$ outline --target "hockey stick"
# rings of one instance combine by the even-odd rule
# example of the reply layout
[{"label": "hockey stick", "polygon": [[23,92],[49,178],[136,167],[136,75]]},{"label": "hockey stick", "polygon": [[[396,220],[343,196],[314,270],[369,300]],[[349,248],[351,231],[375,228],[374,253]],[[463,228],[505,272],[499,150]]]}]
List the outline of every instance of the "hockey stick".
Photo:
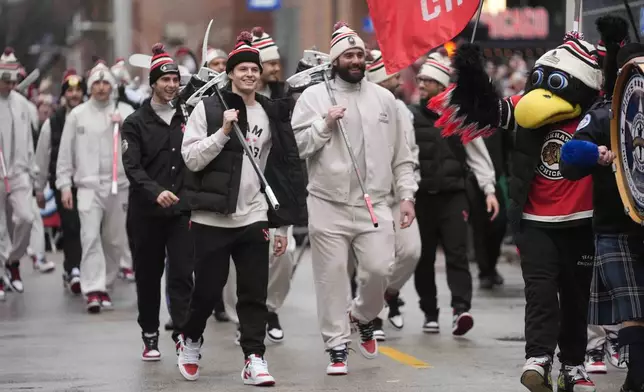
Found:
[{"label": "hockey stick", "polygon": [[573,31],[577,31],[577,32],[581,33],[581,23],[580,25],[581,17],[581,1],[583,0],[575,0],[574,3],[574,14]]},{"label": "hockey stick", "polygon": [[[112,172],[112,176],[111,193],[115,196],[118,192],[118,162],[119,142],[119,138],[120,124],[115,121],[113,127],[113,155]],[[118,114],[118,100],[115,104],[114,116]]]},{"label": "hockey stick", "polygon": [[630,7],[627,0],[623,0],[629,19],[633,29],[633,32],[638,43],[641,43],[640,38],[631,8]]},{"label": "hockey stick", "polygon": [[30,74],[26,76],[24,80],[17,85],[15,89],[18,91],[23,92],[33,83],[40,77],[40,70],[36,67]]},{"label": "hockey stick", "polygon": [[[366,190],[359,168],[358,163],[353,150],[347,133],[341,120],[338,118],[337,123],[343,137],[346,146],[349,152],[350,156],[356,176],[357,176],[360,187],[363,194],[363,198],[369,212],[374,227],[378,228],[378,221],[374,211],[370,197]],[[333,106],[338,106],[326,72],[323,73],[324,80],[329,97]]]},{"label": "hockey stick", "polygon": [[[261,169],[255,160],[242,132],[237,122],[233,122],[235,133],[241,144],[246,155],[247,156],[260,180],[261,185],[274,211],[279,209],[279,203],[264,175]],[[223,97],[219,88],[214,88],[215,91],[225,111],[230,109],[229,108]]]},{"label": "hockey stick", "polygon": [[4,184],[6,193],[9,194],[11,191],[10,185],[9,183],[8,174],[5,161],[4,154],[1,148],[0,149],[0,163],[2,171],[3,179]]}]

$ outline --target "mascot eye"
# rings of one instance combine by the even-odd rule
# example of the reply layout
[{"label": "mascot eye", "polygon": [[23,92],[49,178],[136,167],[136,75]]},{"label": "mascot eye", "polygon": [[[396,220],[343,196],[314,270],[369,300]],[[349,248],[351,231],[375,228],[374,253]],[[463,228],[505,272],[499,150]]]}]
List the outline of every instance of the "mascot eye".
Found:
[{"label": "mascot eye", "polygon": [[548,78],[548,86],[553,90],[559,90],[563,89],[568,86],[568,80],[566,76],[560,73],[552,73]]},{"label": "mascot eye", "polygon": [[542,70],[540,69],[538,69],[534,71],[531,76],[531,82],[532,86],[539,86],[543,81],[544,75]]}]

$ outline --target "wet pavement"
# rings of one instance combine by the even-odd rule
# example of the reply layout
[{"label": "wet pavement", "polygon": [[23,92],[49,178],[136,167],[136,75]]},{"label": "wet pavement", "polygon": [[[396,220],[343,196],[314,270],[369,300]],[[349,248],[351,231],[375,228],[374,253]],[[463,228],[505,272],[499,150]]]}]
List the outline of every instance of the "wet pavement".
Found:
[{"label": "wet pavement", "polygon": [[[235,327],[232,323],[218,323],[211,317],[206,331],[200,379],[196,382],[185,382],[177,370],[173,344],[169,332],[161,331],[160,348],[164,356],[159,363],[141,362],[141,341],[138,327],[134,283],[119,282],[113,295],[115,310],[95,315],[86,314],[83,300],[63,291],[61,276],[61,253],[49,257],[57,262],[57,271],[46,276],[32,270],[30,263],[24,262],[22,270],[26,289],[24,294],[8,293],[6,302],[0,302],[0,391],[245,391],[254,387],[242,385],[240,378],[243,361],[240,349],[233,342]],[[443,267],[438,267],[440,301],[443,311],[440,317],[441,334],[424,335],[420,328],[423,321],[412,282],[403,289],[406,325],[401,332],[386,327],[388,341],[382,344],[380,358],[368,361],[355,352],[349,358],[350,375],[344,377],[331,377],[324,374],[327,361],[317,324],[311,266],[307,253],[296,272],[291,293],[280,313],[282,325],[285,329],[285,341],[278,345],[268,342],[266,358],[271,372],[277,379],[276,391],[364,391],[518,392],[526,390],[518,383],[523,360],[523,287],[518,264],[502,263],[500,270],[506,279],[505,287],[486,293],[475,288],[472,313],[475,319],[474,329],[463,338],[454,338],[451,334],[451,318],[449,314],[449,296]],[[608,375],[593,375],[600,391],[618,391],[626,372],[609,366]],[[167,310],[162,306],[161,325],[167,320]]]}]

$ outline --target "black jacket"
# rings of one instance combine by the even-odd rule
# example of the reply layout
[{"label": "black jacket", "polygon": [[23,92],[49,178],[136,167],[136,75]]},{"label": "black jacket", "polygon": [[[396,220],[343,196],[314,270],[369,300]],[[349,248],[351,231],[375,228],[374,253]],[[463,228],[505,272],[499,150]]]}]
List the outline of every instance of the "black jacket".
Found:
[{"label": "black jacket", "polygon": [[[560,170],[565,178],[571,180],[579,180],[589,175],[593,177],[593,204],[594,208],[593,225],[595,233],[614,234],[643,233],[644,229],[633,221],[624,211],[624,206],[621,200],[617,186],[616,179],[611,166],[596,165],[592,167],[580,167],[561,161]],[[599,146],[605,146],[612,151],[610,131],[610,113],[611,101],[603,101],[593,107],[586,115],[591,117],[588,125],[576,131],[573,140],[580,140],[589,141]]]},{"label": "black jacket", "polygon": [[435,194],[444,192],[465,191],[465,182],[468,176],[469,170],[466,163],[466,154],[465,149],[459,137],[455,136],[444,138],[441,134],[441,130],[433,125],[438,118],[437,114],[419,105],[410,105],[409,107],[414,116],[414,127],[416,140],[419,150],[420,173],[421,177],[418,194],[424,193]]},{"label": "black jacket", "polygon": [[[133,213],[149,216],[172,216],[179,215],[183,209],[187,213],[189,203],[183,190],[183,176],[187,170],[181,154],[184,120],[179,110],[175,112],[170,126],[156,114],[150,104],[150,99],[147,99],[140,108],[125,119],[121,130],[123,142],[122,151],[124,168],[130,184],[129,204]],[[163,208],[156,201],[157,197],[165,190],[172,192],[180,199],[179,203],[169,208]]]},{"label": "black jacket", "polygon": [[[269,207],[268,216],[270,227],[279,227],[292,225],[301,226],[307,224],[305,177],[294,135],[290,123],[290,108],[286,103],[272,100],[256,93],[256,99],[269,117],[272,147],[268,156],[264,174],[280,204],[278,212]],[[217,157],[199,172],[186,171],[186,189],[192,194],[190,209],[211,211],[227,215],[235,213],[241,177],[241,168],[244,154],[241,142],[232,134],[231,137]],[[223,109],[218,97],[214,96],[203,100],[208,126],[207,134],[211,135],[223,125]],[[239,110],[238,123],[244,135],[249,131],[245,104],[240,96],[225,89],[221,91],[229,108]]]},{"label": "black jacket", "polygon": [[65,107],[59,107],[50,117],[50,157],[48,170],[51,189],[56,189],[55,185],[57,161],[59,153],[60,144],[66,118],[67,111]]}]

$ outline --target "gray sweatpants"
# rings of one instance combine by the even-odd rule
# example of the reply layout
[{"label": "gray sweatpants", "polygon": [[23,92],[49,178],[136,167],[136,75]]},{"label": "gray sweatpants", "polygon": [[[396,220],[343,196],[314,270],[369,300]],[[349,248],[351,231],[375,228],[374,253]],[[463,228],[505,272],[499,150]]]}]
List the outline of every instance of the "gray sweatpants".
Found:
[{"label": "gray sweatpants", "polygon": [[[292,234],[292,227],[289,227],[288,234],[288,243],[287,250],[284,255],[277,257],[273,255],[274,233],[273,229],[270,230],[269,259],[269,279],[267,291],[267,300],[266,304],[269,312],[277,312],[283,304],[290,290],[292,274],[295,261],[295,251],[296,249],[295,240]],[[228,280],[223,292],[223,298],[226,312],[233,321],[238,323],[238,320],[235,308],[237,302],[236,287],[236,272],[233,262],[231,258]]]},{"label": "gray sweatpants", "polygon": [[32,208],[34,216],[34,220],[31,228],[29,245],[28,249],[28,253],[37,257],[40,258],[45,256],[46,249],[45,238],[45,233],[43,221],[42,217],[40,213],[40,209],[37,204],[36,198],[32,196]]},{"label": "gray sweatpants", "polygon": [[34,220],[34,213],[32,203],[33,198],[32,193],[32,186],[28,173],[10,180],[11,193],[7,194],[4,186],[4,182],[0,180],[0,275],[3,274],[3,267],[6,262],[12,262],[19,261],[25,254],[29,245],[31,228]]},{"label": "gray sweatpants", "polygon": [[356,297],[352,302],[349,310],[353,317],[363,322],[368,322],[377,317],[384,305],[384,293],[395,262],[395,237],[392,211],[385,202],[373,206],[379,222],[379,228],[374,228],[366,207],[353,207],[326,201],[310,195],[307,200],[309,219],[309,236],[311,243],[312,262],[317,301],[318,319],[323,340],[327,349],[350,343],[350,326],[347,310],[347,302],[351,295],[347,271],[350,251],[353,250],[358,260],[357,275],[358,286]]},{"label": "gray sweatpants", "polygon": [[126,218],[128,198],[128,189],[120,189],[117,195],[109,194],[109,186],[100,192],[86,188],[79,188],[77,195],[78,208],[81,227],[82,258],[80,263],[81,279],[81,289],[84,294],[95,292],[106,292],[113,284],[118,274],[120,262],[126,255],[128,248],[128,241],[126,231]]},{"label": "gray sweatpants", "polygon": [[[418,224],[416,220],[412,222],[411,226],[405,229],[400,229],[400,203],[395,203],[391,208],[395,226],[395,262],[391,276],[389,280],[387,288],[392,290],[399,291],[413,275],[417,264],[421,255],[421,239]],[[348,267],[349,277],[351,278],[355,270],[356,263],[354,251],[349,251],[349,263]]]},{"label": "gray sweatpants", "polygon": [[612,335],[616,338],[620,329],[620,325],[610,325],[604,326],[588,325],[587,329],[588,335],[587,351],[596,350],[603,350],[604,345],[608,336]]}]

